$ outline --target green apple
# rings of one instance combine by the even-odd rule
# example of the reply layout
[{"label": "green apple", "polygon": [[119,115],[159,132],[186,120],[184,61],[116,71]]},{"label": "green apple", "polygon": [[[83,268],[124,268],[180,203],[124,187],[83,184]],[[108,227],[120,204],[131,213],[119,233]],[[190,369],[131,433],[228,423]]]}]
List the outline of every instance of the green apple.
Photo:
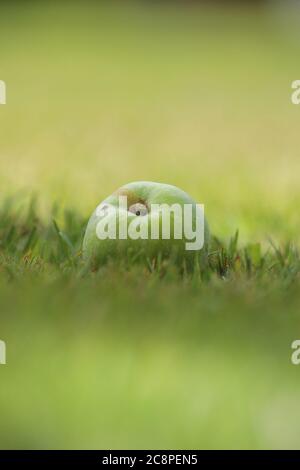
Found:
[{"label": "green apple", "polygon": [[128,184],[122,187],[102,202],[93,213],[88,223],[83,243],[83,257],[98,267],[109,259],[116,260],[127,259],[133,261],[142,261],[153,264],[155,260],[168,258],[181,263],[184,259],[188,266],[193,267],[197,259],[201,264],[206,256],[209,240],[209,229],[202,210],[189,195],[177,187],[167,184],[141,181]]}]

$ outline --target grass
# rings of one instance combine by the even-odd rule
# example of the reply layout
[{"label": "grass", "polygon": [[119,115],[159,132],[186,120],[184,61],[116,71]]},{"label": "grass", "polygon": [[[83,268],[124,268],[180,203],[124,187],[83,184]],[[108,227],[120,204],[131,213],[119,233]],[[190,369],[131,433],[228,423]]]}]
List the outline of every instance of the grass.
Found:
[{"label": "grass", "polygon": [[[0,146],[0,339],[7,343],[7,366],[0,366],[0,448],[299,448],[299,369],[291,364],[291,342],[299,337],[300,285],[299,222],[299,108],[290,104],[290,84],[298,76],[294,58],[299,56],[299,36],[296,12],[282,16],[276,8],[171,6],[137,2],[92,5],[90,9],[77,1],[58,5],[10,2],[1,5],[0,56],[0,78],[7,82],[7,105],[0,108],[1,141]],[[92,272],[81,260],[81,243],[88,217],[97,204],[122,184],[135,180],[153,180],[177,185],[204,204],[213,236],[207,265],[192,274],[167,263],[157,266],[132,265],[119,260]]]},{"label": "grass", "polygon": [[[33,197],[27,204],[18,204],[10,198],[5,201],[0,209],[0,245],[2,261],[3,274],[12,279],[18,276],[18,272],[21,268],[21,274],[29,272],[43,274],[49,270],[56,272],[58,276],[65,272],[85,276],[89,275],[90,268],[86,264],[82,257],[82,241],[88,221],[79,213],[70,209],[61,210],[56,206],[51,210],[50,220],[46,221],[39,216],[36,206],[36,201]],[[170,270],[177,280],[185,277],[201,282],[208,282],[211,278],[215,278],[224,280],[237,278],[265,280],[279,279],[287,284],[297,282],[299,273],[299,263],[300,257],[298,248],[290,242],[279,248],[269,239],[269,249],[264,253],[259,243],[249,243],[240,249],[238,242],[239,234],[237,230],[227,243],[223,242],[215,236],[211,237],[207,262],[192,273],[186,273],[183,266],[176,268],[166,260],[163,264],[158,266],[150,260],[143,267],[144,273],[160,277],[167,276]],[[132,264],[129,259],[125,265],[123,260],[111,260],[112,266],[124,270],[131,269]],[[61,220],[62,226],[57,222],[56,217]]]},{"label": "grass", "polygon": [[[0,221],[1,259],[0,268],[1,334],[8,344],[8,366],[1,370],[2,380],[0,407],[5,425],[1,429],[1,447],[74,448],[163,447],[288,447],[297,445],[298,421],[295,409],[298,383],[297,367],[290,365],[291,343],[297,334],[299,306],[300,255],[296,248],[289,244],[283,247],[271,246],[266,253],[257,245],[238,246],[238,233],[227,244],[213,239],[208,265],[201,271],[190,275],[165,265],[151,271],[148,266],[130,266],[114,262],[93,273],[86,267],[80,257],[81,240],[86,222],[77,212],[53,210],[48,222],[41,221],[32,202],[26,209],[8,201],[2,206]],[[288,432],[283,436],[280,430],[285,423]],[[60,228],[54,218],[60,218]]]}]

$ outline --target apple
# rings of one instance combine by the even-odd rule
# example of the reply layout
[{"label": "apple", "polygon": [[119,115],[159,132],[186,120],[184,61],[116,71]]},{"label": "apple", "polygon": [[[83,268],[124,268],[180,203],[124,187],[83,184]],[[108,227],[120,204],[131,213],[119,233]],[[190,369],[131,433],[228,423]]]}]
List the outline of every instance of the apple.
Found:
[{"label": "apple", "polygon": [[[187,266],[193,268],[196,259],[202,264],[207,254],[209,239],[209,228],[203,213],[199,212],[199,206],[187,193],[172,185],[153,182],[141,181],[127,184],[105,199],[96,209],[89,220],[83,242],[83,257],[97,267],[109,260],[121,260],[142,261],[153,264],[158,260],[171,259],[178,263],[185,262]],[[195,234],[202,231],[202,240],[198,240]],[[164,222],[169,219],[169,224]],[[190,228],[186,222],[190,222]]]}]

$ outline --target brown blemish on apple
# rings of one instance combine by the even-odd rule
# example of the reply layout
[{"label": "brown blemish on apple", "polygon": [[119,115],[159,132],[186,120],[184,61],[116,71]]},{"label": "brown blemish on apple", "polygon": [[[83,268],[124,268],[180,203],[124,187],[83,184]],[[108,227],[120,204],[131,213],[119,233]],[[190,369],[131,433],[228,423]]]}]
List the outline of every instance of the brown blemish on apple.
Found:
[{"label": "brown blemish on apple", "polygon": [[117,197],[122,196],[128,197],[127,198],[127,209],[128,211],[129,207],[133,205],[138,203],[142,204],[148,208],[148,206],[146,202],[141,198],[137,197],[137,195],[131,191],[125,188],[120,188],[114,193]]}]

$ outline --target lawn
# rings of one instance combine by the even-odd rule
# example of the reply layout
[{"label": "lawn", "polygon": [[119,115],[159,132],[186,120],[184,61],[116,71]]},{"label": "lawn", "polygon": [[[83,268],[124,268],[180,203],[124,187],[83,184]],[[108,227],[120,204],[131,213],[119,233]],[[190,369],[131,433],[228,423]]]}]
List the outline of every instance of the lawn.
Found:
[{"label": "lawn", "polygon": [[[1,5],[0,52],[0,78],[7,84],[7,104],[0,107],[0,338],[7,344],[7,364],[0,367],[0,448],[300,448],[299,368],[291,363],[291,342],[300,338],[299,135],[300,107],[291,104],[291,82],[298,78],[299,35],[295,13],[282,15],[279,9],[262,8],[179,6],[138,1],[87,6],[78,1],[70,3],[7,2]],[[208,263],[192,275],[167,263],[155,269],[118,260],[92,272],[81,259],[81,244],[87,220],[98,203],[122,184],[136,180],[150,180],[178,185],[204,206],[212,234]]]}]

